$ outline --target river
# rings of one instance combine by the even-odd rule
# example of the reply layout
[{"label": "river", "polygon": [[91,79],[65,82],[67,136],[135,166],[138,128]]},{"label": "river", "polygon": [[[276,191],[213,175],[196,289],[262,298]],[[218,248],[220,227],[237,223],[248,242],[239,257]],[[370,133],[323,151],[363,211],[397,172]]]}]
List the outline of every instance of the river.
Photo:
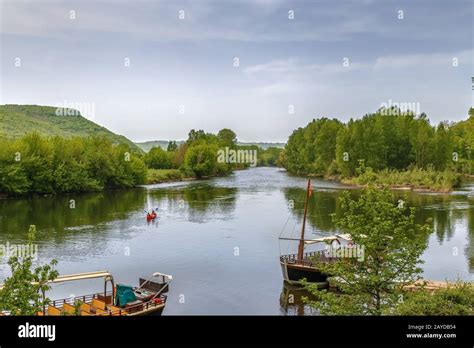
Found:
[{"label": "river", "polygon": [[[39,261],[46,262],[53,258],[57,259],[60,274],[108,270],[114,275],[116,282],[135,285],[140,277],[147,276],[156,271],[170,274],[174,277],[164,315],[183,314],[264,314],[274,315],[312,314],[311,309],[301,303],[300,296],[306,293],[284,287],[278,259],[280,253],[296,252],[296,244],[286,241],[279,241],[278,236],[297,237],[301,226],[306,179],[289,175],[283,170],[275,168],[255,168],[236,172],[229,177],[174,183],[152,185],[136,189],[108,191],[97,193],[0,200],[0,245],[25,243],[29,224],[36,224]],[[474,279],[474,184],[466,184],[457,191],[449,194],[408,193],[408,203],[416,207],[418,223],[432,217],[434,228],[423,256],[424,278],[436,280]],[[307,230],[307,238],[333,234],[337,231],[331,219],[332,212],[341,213],[337,198],[346,187],[336,183],[314,179],[313,183],[314,191],[309,206]],[[49,293],[50,299],[90,293],[102,290],[102,281],[92,281],[57,284]],[[144,208],[159,207],[158,220],[148,223],[145,218]],[[8,275],[7,258],[3,257],[0,273],[1,278]]]}]

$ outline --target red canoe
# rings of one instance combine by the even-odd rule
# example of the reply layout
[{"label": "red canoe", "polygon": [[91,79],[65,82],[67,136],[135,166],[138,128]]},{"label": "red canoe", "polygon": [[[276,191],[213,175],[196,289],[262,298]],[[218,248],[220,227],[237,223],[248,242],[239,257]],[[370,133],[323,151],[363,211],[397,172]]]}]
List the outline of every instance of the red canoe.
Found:
[{"label": "red canoe", "polygon": [[158,215],[154,212],[150,214],[147,214],[147,220],[152,220],[156,218],[157,216]]}]

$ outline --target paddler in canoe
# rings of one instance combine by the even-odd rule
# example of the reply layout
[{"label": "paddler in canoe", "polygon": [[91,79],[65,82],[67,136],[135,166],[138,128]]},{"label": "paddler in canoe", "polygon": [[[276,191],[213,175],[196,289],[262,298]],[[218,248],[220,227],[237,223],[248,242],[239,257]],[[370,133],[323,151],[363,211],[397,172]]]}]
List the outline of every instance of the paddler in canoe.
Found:
[{"label": "paddler in canoe", "polygon": [[157,217],[157,213],[155,212],[159,209],[157,208],[153,209],[152,208],[151,212],[149,211],[145,211],[147,215],[146,216],[147,220],[149,221],[153,220]]}]

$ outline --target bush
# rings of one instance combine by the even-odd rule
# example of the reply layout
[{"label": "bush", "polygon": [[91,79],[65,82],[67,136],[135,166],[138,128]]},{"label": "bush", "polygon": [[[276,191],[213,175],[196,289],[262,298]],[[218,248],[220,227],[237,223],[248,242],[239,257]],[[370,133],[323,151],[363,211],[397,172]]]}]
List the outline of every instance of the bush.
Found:
[{"label": "bush", "polygon": [[454,187],[459,184],[461,176],[457,173],[447,169],[443,171],[436,171],[433,167],[429,166],[427,169],[413,168],[403,171],[385,169],[375,173],[370,167],[368,167],[356,177],[342,181],[346,183],[361,185],[363,186],[371,184],[378,186],[401,187],[408,187],[416,189],[430,190],[444,192],[449,192]]},{"label": "bush", "polygon": [[401,315],[430,315],[434,316],[451,315],[474,315],[474,288],[472,283],[464,282],[457,282],[456,284],[445,289],[440,289],[432,292],[425,290],[420,290],[407,294],[403,302],[396,307],[394,314]]},{"label": "bush", "polygon": [[172,159],[173,155],[172,152],[168,152],[159,147],[153,147],[148,153],[145,157],[145,162],[149,168],[158,169],[170,169],[172,166]]},{"label": "bush", "polygon": [[185,157],[185,167],[194,173],[198,178],[204,177],[211,176],[216,174],[217,164],[217,146],[213,145],[200,144],[198,145],[194,145],[188,148]]},{"label": "bush", "polygon": [[39,194],[46,194],[68,192],[79,192],[100,190],[105,188],[124,187],[131,187],[145,182],[146,176],[146,167],[138,154],[132,152],[128,145],[113,145],[110,140],[104,137],[72,138],[64,138],[58,137],[46,138],[35,133],[31,133],[18,140],[0,140],[0,193],[15,195],[28,193]]},{"label": "bush", "polygon": [[179,181],[183,179],[183,175],[182,174],[179,170],[175,169],[148,169],[148,171],[146,183],[148,184],[152,184],[170,181]]}]

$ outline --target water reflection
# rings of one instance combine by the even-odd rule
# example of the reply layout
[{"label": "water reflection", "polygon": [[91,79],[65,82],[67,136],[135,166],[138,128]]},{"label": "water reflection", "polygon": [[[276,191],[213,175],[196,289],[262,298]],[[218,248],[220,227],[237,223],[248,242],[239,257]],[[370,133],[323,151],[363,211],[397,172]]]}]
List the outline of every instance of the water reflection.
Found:
[{"label": "water reflection", "polygon": [[[458,253],[464,253],[468,263],[468,273],[474,273],[474,201],[469,195],[445,194],[433,194],[394,192],[396,200],[403,199],[408,205],[416,207],[415,222],[423,225],[427,220],[431,220],[435,242],[441,246],[455,243],[451,250],[446,248],[443,254],[438,255],[446,262],[453,262]],[[307,220],[308,234],[325,235],[337,233],[338,231],[333,221],[332,214],[337,218],[341,216],[342,212],[339,200],[342,190],[327,190],[319,191],[315,190],[308,203],[308,216]],[[294,202],[290,210],[299,225],[303,217],[305,189],[296,187],[283,189],[286,201]],[[360,194],[360,190],[351,190],[351,195],[355,198]],[[425,241],[427,248],[430,242],[430,236]],[[463,235],[468,239],[468,243],[463,243]],[[455,237],[456,230],[460,236]]]},{"label": "water reflection", "polygon": [[166,210],[172,212],[185,212],[186,218],[190,221],[203,223],[211,219],[215,220],[230,218],[235,209],[237,188],[217,187],[208,183],[198,183],[200,184],[188,185],[182,187],[158,188],[148,192],[148,200],[153,202],[152,205],[157,204],[161,210]]},{"label": "water reflection", "polygon": [[[341,190],[327,191],[317,191],[317,188],[315,188],[308,202],[308,210],[307,219],[309,228],[321,232],[336,233],[336,228],[333,223],[331,214],[341,215],[339,200]],[[303,217],[304,210],[305,190],[298,188],[286,188],[284,191],[285,199],[290,202],[293,202],[292,214],[301,221]]]},{"label": "water reflection", "polygon": [[314,300],[314,296],[307,291],[300,285],[293,285],[283,281],[282,290],[280,296],[280,310],[283,315],[317,315],[319,314],[317,310],[309,306],[304,300],[305,296],[309,300]]},{"label": "water reflection", "polygon": [[[301,229],[306,180],[300,177],[293,177],[276,168],[257,168],[238,172],[228,177],[208,180],[155,185],[133,190],[121,190],[90,194],[0,200],[0,243],[24,243],[30,223],[38,226],[37,238],[41,263],[56,257],[60,273],[64,274],[109,269],[120,282],[134,284],[138,276],[160,271],[175,275],[166,314],[314,314],[300,299],[308,293],[283,286],[278,258],[282,249],[278,237],[287,220],[291,220],[295,234]],[[409,193],[407,201],[418,208],[416,219],[420,223],[431,216],[435,232],[428,239],[422,267],[429,279],[455,278],[459,274],[462,279],[473,279],[474,201],[465,194],[447,195],[432,195]],[[331,220],[331,213],[342,214],[338,200],[343,188],[337,183],[313,180],[314,192],[310,202],[308,221],[308,235],[326,235],[338,232]],[[88,293],[97,289],[59,288],[56,298],[69,296],[71,292]],[[158,218],[148,224],[143,209],[159,207]],[[9,273],[5,261],[0,267],[0,278]],[[179,302],[180,294],[186,294],[186,304]],[[459,248],[458,256],[453,255],[454,248]],[[290,293],[294,295],[292,302],[288,302]],[[76,208],[69,207],[73,198]],[[287,203],[293,199],[293,208]],[[358,190],[351,190],[357,196]]]},{"label": "water reflection", "polygon": [[[216,219],[228,217],[235,210],[236,188],[215,187],[207,184],[193,186],[156,190],[137,189],[133,190],[120,190],[76,195],[37,197],[0,200],[0,240],[25,240],[29,226],[33,223],[41,233],[37,235],[37,242],[53,239],[60,244],[66,235],[93,229],[100,234],[100,226],[110,222],[115,222],[129,219],[133,217],[144,217],[144,210],[158,207],[159,215],[165,211],[185,213],[186,219],[196,222],[204,222],[210,219]],[[149,224],[158,224],[157,220]]]},{"label": "water reflection", "polygon": [[22,240],[26,238],[29,225],[33,224],[37,226],[38,231],[46,232],[37,235],[37,240],[41,241],[53,238],[60,243],[64,235],[78,231],[85,226],[93,226],[116,220],[125,220],[131,212],[143,209],[144,203],[144,196],[142,190],[118,190],[97,193],[63,196],[36,197],[0,200],[0,239],[5,240]]}]

